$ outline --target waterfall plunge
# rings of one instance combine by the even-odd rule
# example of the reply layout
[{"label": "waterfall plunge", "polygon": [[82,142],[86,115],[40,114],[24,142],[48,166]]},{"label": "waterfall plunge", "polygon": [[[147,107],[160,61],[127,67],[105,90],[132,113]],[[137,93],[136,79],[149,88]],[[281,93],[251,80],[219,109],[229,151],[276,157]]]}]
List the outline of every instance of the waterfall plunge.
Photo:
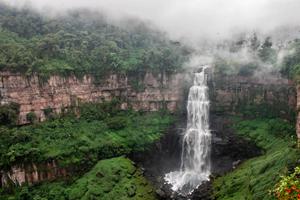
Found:
[{"label": "waterfall plunge", "polygon": [[209,180],[210,170],[210,160],[211,138],[209,127],[209,105],[207,81],[207,77],[204,70],[208,67],[203,67],[202,72],[198,73],[195,73],[194,84],[189,91],[187,110],[188,114],[187,119],[187,127],[183,137],[182,145],[181,166],[179,171],[176,171],[166,174],[165,179],[168,183],[172,185],[172,190],[176,191],[183,194],[187,194],[192,192],[196,188],[205,180]]}]

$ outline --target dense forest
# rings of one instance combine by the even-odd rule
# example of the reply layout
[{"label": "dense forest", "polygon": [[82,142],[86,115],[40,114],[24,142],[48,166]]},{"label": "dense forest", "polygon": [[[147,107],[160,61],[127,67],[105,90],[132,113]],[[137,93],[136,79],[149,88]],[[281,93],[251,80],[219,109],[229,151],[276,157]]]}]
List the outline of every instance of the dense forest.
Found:
[{"label": "dense forest", "polygon": [[109,23],[107,19],[99,13],[86,10],[69,11],[63,15],[52,17],[43,16],[37,12],[30,9],[18,9],[10,7],[0,3],[0,69],[24,73],[29,75],[36,72],[43,76],[47,77],[51,74],[57,74],[66,75],[73,74],[80,75],[89,73],[100,76],[106,73],[116,71],[120,73],[143,71],[147,69],[158,71],[175,71],[179,69],[189,52],[187,48],[182,47],[179,43],[168,40],[163,33],[157,31],[136,20],[124,20],[121,26],[117,26]]},{"label": "dense forest", "polygon": [[[133,165],[132,161],[124,157],[134,153],[141,152],[149,149],[153,143],[159,140],[167,129],[174,121],[174,117],[167,113],[142,113],[131,111],[121,111],[117,100],[109,102],[94,104],[87,103],[80,106],[81,117],[77,117],[75,113],[71,110],[60,115],[56,115],[50,110],[48,121],[42,123],[32,122],[34,124],[22,127],[14,126],[1,126],[0,131],[0,166],[2,170],[6,170],[15,165],[22,163],[34,163],[38,165],[49,162],[56,162],[57,167],[70,172],[64,179],[56,181],[49,181],[43,184],[37,184],[33,186],[25,184],[21,187],[17,187],[18,183],[12,181],[7,184],[11,186],[2,186],[0,190],[0,200],[12,199],[21,200],[31,199],[40,200],[54,200],[59,199],[63,200],[72,199],[89,199],[94,198],[99,199],[155,199],[154,189],[151,183],[144,178],[140,169]],[[47,172],[49,170],[42,166],[42,171]]]}]

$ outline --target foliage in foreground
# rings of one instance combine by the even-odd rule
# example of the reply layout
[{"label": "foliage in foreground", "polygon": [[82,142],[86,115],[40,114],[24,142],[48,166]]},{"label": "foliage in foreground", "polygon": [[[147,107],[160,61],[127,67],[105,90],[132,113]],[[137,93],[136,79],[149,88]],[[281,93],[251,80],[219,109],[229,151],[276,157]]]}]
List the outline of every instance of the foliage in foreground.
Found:
[{"label": "foliage in foreground", "polygon": [[217,199],[228,200],[268,200],[275,198],[269,192],[279,180],[281,175],[288,172],[287,166],[294,163],[299,157],[299,152],[292,147],[295,146],[295,138],[285,135],[286,131],[281,133],[283,127],[289,127],[288,122],[282,122],[285,126],[279,127],[273,124],[279,122],[276,120],[265,119],[247,120],[236,119],[235,121],[237,133],[256,142],[259,147],[265,150],[264,155],[248,160],[243,163],[235,170],[222,177],[217,178],[214,183],[215,194],[214,194]]},{"label": "foliage in foreground", "polygon": [[[171,115],[156,113],[141,113],[130,111],[119,111],[113,114],[111,109],[104,113],[102,108],[91,112],[88,108],[79,119],[74,116],[64,117],[41,123],[28,126],[12,128],[4,127],[0,127],[0,165],[1,169],[8,168],[15,163],[38,162],[42,162],[50,160],[57,160],[62,166],[79,165],[90,166],[100,159],[109,158],[147,149],[153,142],[159,139],[163,132],[174,119]],[[98,111],[104,115],[94,116],[93,113]]]},{"label": "foliage in foreground", "polygon": [[291,200],[295,199],[299,200],[300,198],[300,167],[296,167],[294,173],[291,174],[287,176],[282,176],[281,179],[272,192],[279,200]]},{"label": "foliage in foreground", "polygon": [[99,200],[110,200],[112,199],[125,200],[129,199],[134,200],[155,200],[155,193],[152,186],[143,176],[141,171],[137,168],[134,165],[129,159],[122,157],[115,158],[99,161],[92,169],[81,177],[71,183],[61,182],[55,182],[33,187],[24,187],[18,191],[14,197],[3,196],[0,200],[8,198],[11,200],[25,200],[29,199],[40,200],[92,200],[90,199]]}]

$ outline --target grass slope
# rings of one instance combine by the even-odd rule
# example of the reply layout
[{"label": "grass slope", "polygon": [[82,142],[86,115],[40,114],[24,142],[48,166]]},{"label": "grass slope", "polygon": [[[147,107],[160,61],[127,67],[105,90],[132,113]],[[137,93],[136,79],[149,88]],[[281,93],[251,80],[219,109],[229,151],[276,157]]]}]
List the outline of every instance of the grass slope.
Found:
[{"label": "grass slope", "polygon": [[13,196],[4,196],[0,197],[1,200],[7,199],[14,200],[23,200],[27,199],[42,200],[115,200],[154,200],[156,199],[153,187],[143,176],[141,171],[137,168],[134,165],[129,159],[122,157],[115,157],[117,158],[108,159],[99,161],[91,170],[79,178],[70,183],[62,182],[45,183],[39,186],[31,187],[24,187]]},{"label": "grass slope", "polygon": [[266,200],[275,199],[269,194],[269,190],[273,189],[274,185],[278,182],[280,175],[287,172],[287,165],[295,162],[300,156],[299,152],[295,149],[293,147],[295,140],[289,136],[282,136],[283,132],[292,130],[287,123],[280,120],[271,119],[271,120],[264,119],[248,120],[235,119],[235,128],[237,133],[256,142],[258,146],[265,150],[264,155],[248,160],[242,164],[235,170],[222,177],[217,178],[214,183],[215,194],[216,199],[229,200]]}]

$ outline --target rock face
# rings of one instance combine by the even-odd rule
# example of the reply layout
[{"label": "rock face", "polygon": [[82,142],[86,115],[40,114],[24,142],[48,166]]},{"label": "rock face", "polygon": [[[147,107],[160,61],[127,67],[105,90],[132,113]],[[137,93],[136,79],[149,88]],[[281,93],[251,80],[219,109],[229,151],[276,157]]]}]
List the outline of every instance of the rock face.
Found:
[{"label": "rock face", "polygon": [[60,113],[62,110],[71,106],[77,106],[79,102],[97,102],[108,101],[115,97],[122,99],[122,108],[126,109],[130,107],[135,110],[154,111],[164,108],[172,112],[176,110],[184,98],[182,86],[185,74],[170,74],[172,75],[161,74],[155,75],[149,72],[144,74],[141,78],[137,79],[135,83],[139,88],[134,88],[127,76],[123,75],[111,74],[101,79],[101,82],[95,83],[96,81],[91,75],[85,75],[80,79],[73,76],[65,78],[58,76],[51,76],[48,81],[43,81],[36,75],[28,77],[18,74],[14,74],[7,72],[0,72],[0,100],[1,104],[12,102],[20,104],[19,124],[24,124],[28,123],[26,116],[28,112],[34,112],[40,122],[45,119],[44,109],[50,108],[57,113]]},{"label": "rock face", "polygon": [[44,180],[53,180],[60,177],[66,177],[68,174],[68,170],[64,168],[58,167],[55,161],[45,163],[41,164],[33,164],[35,163],[27,164],[22,164],[13,166],[9,171],[0,170],[0,181],[1,179],[0,186],[3,187],[7,187],[10,185],[15,185],[19,186],[25,183],[30,185],[34,183],[40,182]]},{"label": "rock face", "polygon": [[[45,120],[44,109],[51,108],[57,113],[61,113],[63,109],[73,106],[77,106],[80,102],[97,102],[108,101],[117,96],[122,102],[122,109],[132,108],[136,110],[155,111],[164,108],[174,112],[180,108],[185,110],[185,101],[187,97],[186,92],[190,85],[189,75],[184,73],[180,74],[154,74],[149,72],[139,76],[129,76],[112,74],[102,78],[97,82],[92,76],[86,75],[80,79],[73,76],[66,78],[55,76],[50,77],[48,81],[44,82],[36,75],[29,77],[18,74],[14,74],[6,72],[0,72],[0,100],[1,104],[12,102],[17,102],[20,106],[19,124],[27,124],[26,114],[34,111],[40,121]],[[220,117],[232,114],[237,114],[241,115],[250,113],[254,115],[268,114],[272,114],[290,119],[293,118],[296,106],[300,109],[300,85],[296,90],[294,84],[287,80],[277,77],[260,79],[255,77],[227,76],[214,75],[209,79],[211,110],[212,116]],[[72,170],[58,168],[54,160],[48,163],[34,164],[22,164],[16,165],[5,171],[1,169],[0,176],[2,186],[11,184],[20,185],[24,183],[32,184],[40,182],[44,180],[50,180],[70,174]],[[215,152],[216,158],[226,151],[238,152],[233,144],[234,140],[230,137],[221,140],[218,144],[222,150]],[[179,144],[180,138],[175,138],[172,136],[174,142],[164,146],[170,146],[170,150],[173,161],[167,160],[174,168],[175,167],[180,153],[180,147],[175,149],[179,150],[174,153],[174,147]],[[239,157],[243,153],[245,144],[238,155],[232,155],[233,159],[228,159],[228,165],[221,166],[225,169],[232,167],[232,161],[238,161],[243,159]],[[300,136],[300,113],[298,113],[297,124],[297,132],[299,138]],[[212,124],[211,127],[215,133],[218,129]],[[235,149],[234,151],[228,150],[226,144]],[[180,127],[180,132],[184,131],[184,127]],[[216,169],[216,173],[221,173],[220,170]],[[217,120],[212,120],[216,123],[220,125]],[[185,125],[185,119],[181,120]],[[161,172],[168,170],[164,168]],[[259,110],[252,109],[259,107]],[[164,164],[160,167],[168,166]],[[228,141],[223,144],[224,140]],[[248,144],[245,146],[252,146]]]},{"label": "rock face", "polygon": [[[263,78],[238,76],[225,76],[217,75],[210,80],[210,90],[211,112],[214,114],[224,115],[225,114],[244,114],[256,116],[256,115],[265,116],[278,116],[293,120],[297,101],[295,85],[290,81],[276,76],[272,77],[268,76]],[[298,104],[300,105],[300,99]]]}]

